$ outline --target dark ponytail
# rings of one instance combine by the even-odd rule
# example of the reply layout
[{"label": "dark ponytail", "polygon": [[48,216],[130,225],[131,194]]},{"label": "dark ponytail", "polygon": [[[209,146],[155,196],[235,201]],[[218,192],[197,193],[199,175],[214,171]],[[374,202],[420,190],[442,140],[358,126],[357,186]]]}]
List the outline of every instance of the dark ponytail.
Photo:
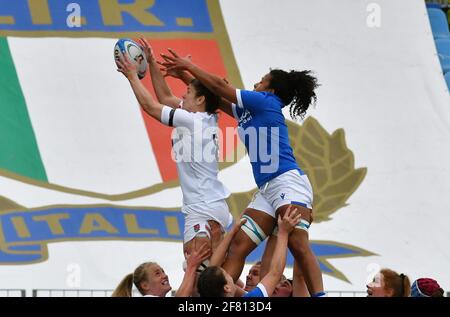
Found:
[{"label": "dark ponytail", "polygon": [[281,99],[284,104],[290,106],[290,114],[293,119],[299,117],[303,119],[310,105],[316,102],[317,98],[315,90],[319,85],[316,77],[312,76],[312,72],[308,70],[302,71],[298,71],[292,70],[288,72],[278,69],[270,70],[271,80],[269,88],[274,89],[274,93]]},{"label": "dark ponytail", "polygon": [[227,283],[226,279],[220,267],[216,266],[212,266],[207,268],[201,273],[199,277],[197,286],[200,297],[224,297],[224,287]]},{"label": "dark ponytail", "polygon": [[220,102],[220,98],[212,92],[197,79],[194,79],[189,83],[195,88],[196,92],[196,96],[199,97],[204,96],[205,98],[205,109],[208,114],[215,114],[217,111],[219,107]]}]

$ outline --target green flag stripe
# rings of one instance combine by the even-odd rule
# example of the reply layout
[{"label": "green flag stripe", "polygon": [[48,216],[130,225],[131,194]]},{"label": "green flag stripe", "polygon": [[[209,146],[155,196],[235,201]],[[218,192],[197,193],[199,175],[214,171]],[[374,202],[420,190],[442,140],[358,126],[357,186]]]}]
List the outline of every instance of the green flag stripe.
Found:
[{"label": "green flag stripe", "polygon": [[5,169],[11,172],[38,180],[47,181],[47,176],[39,151],[25,101],[10,51],[7,39],[0,37],[0,169]]}]

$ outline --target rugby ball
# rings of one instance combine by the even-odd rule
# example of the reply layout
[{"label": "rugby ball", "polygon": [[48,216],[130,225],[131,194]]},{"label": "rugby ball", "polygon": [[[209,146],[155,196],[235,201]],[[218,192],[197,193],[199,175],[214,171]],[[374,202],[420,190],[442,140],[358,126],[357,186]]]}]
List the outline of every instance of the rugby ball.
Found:
[{"label": "rugby ball", "polygon": [[123,57],[123,53],[127,55],[130,60],[137,65],[138,69],[138,75],[139,79],[144,78],[147,70],[147,61],[144,53],[142,49],[139,44],[132,40],[127,38],[119,39],[116,44],[114,48],[114,57],[116,64],[119,59],[119,55]]}]

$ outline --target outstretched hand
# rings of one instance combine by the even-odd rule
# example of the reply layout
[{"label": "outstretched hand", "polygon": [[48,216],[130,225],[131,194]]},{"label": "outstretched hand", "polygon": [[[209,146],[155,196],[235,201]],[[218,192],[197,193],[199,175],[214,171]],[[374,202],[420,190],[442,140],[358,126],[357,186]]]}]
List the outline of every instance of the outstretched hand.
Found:
[{"label": "outstretched hand", "polygon": [[161,56],[164,60],[164,61],[165,62],[159,63],[166,68],[167,72],[179,71],[183,71],[186,70],[192,65],[191,56],[189,55],[185,57],[181,57],[173,50],[169,48],[168,51],[170,52],[171,56],[163,53]]},{"label": "outstretched hand", "polygon": [[122,73],[126,78],[130,80],[134,77],[137,77],[137,71],[138,73],[137,65],[131,62],[127,55],[123,53],[122,55],[118,55],[118,60],[116,60],[116,63],[118,67],[117,71]]},{"label": "outstretched hand", "polygon": [[189,267],[194,267],[196,270],[200,265],[200,264],[211,256],[211,249],[208,243],[204,243],[200,248],[194,251],[189,255],[185,253],[187,265]]},{"label": "outstretched hand", "polygon": [[[157,61],[157,63],[161,65],[160,71],[162,72],[164,78],[165,77],[172,77],[178,79],[183,79],[183,73],[185,72],[184,70],[174,69],[170,69],[170,70],[165,67],[164,68],[163,62]],[[190,57],[191,56],[187,57],[190,58]]]},{"label": "outstretched hand", "polygon": [[282,218],[279,214],[278,219],[278,227],[279,233],[283,232],[287,234],[289,234],[300,221],[301,219],[301,213],[297,213],[297,208],[292,209],[292,205],[290,205]]},{"label": "outstretched hand", "polygon": [[147,62],[149,62],[155,59],[152,47],[144,37],[140,37],[138,41],[138,42],[146,57]]}]

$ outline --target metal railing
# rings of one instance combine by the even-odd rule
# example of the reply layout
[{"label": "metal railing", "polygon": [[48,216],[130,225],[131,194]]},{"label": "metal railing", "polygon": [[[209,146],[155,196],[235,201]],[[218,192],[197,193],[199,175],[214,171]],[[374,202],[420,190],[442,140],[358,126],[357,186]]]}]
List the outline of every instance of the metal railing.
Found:
[{"label": "metal railing", "polygon": [[[32,289],[32,297],[110,297],[114,290],[110,289]],[[137,289],[133,289],[132,293],[134,297],[140,297],[142,296]],[[172,290],[171,295],[174,296],[176,291]]]},{"label": "metal railing", "polygon": [[367,292],[365,291],[326,291],[328,297],[365,297],[367,296]]},{"label": "metal railing", "polygon": [[[110,297],[114,291],[112,290],[86,289],[32,289],[32,297]],[[327,291],[327,297],[366,297],[367,293],[364,291]],[[0,297],[26,297],[26,291],[22,289],[0,289]],[[139,297],[141,296],[137,290],[133,290],[133,295]],[[446,292],[445,296],[450,298],[450,292]],[[175,291],[172,291],[172,296],[175,296]]]},{"label": "metal railing", "polygon": [[0,297],[26,297],[26,291],[23,289],[0,289]]},{"label": "metal railing", "polygon": [[90,289],[32,289],[32,297],[110,297],[114,291],[112,290]]}]

